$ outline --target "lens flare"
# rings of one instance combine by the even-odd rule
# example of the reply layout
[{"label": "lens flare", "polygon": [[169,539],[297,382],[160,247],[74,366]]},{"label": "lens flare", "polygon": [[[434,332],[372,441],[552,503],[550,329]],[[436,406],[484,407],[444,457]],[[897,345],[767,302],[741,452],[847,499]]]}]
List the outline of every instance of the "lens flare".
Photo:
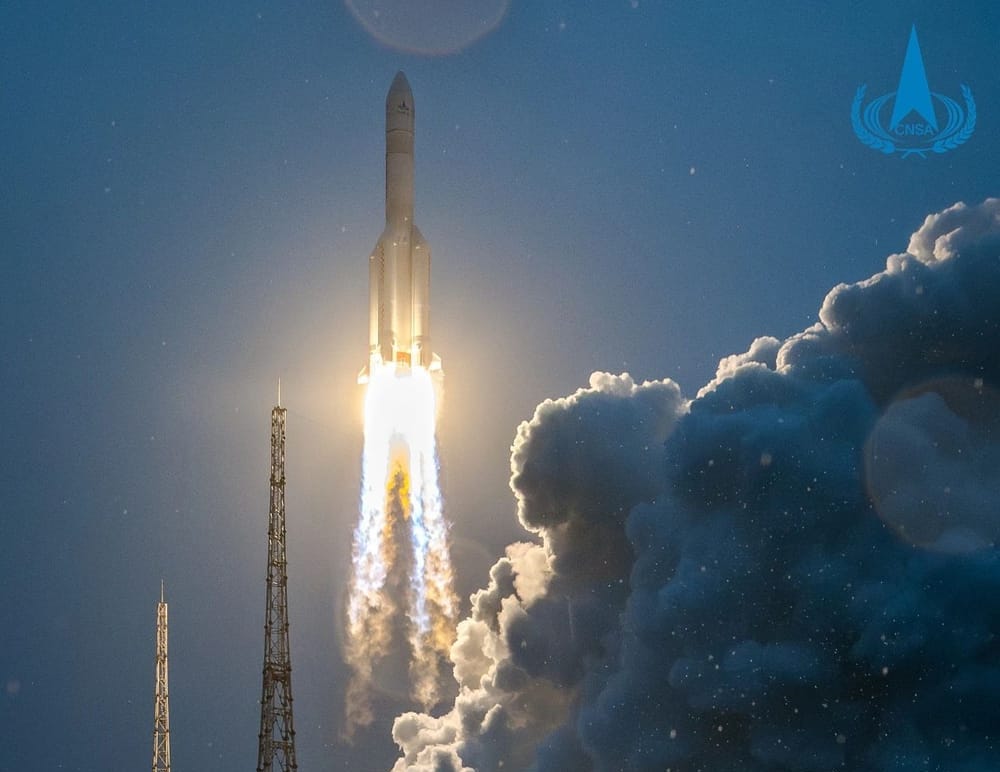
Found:
[{"label": "lens flare", "polygon": [[[441,698],[441,676],[454,635],[458,607],[440,487],[435,433],[437,401],[434,379],[424,367],[397,369],[392,365],[383,365],[370,371],[366,396],[360,511],[352,549],[353,564],[347,611],[346,659],[353,671],[347,694],[347,733],[372,722],[371,693],[376,665],[403,643],[408,653],[411,696],[427,710]],[[404,631],[405,641],[398,641],[399,631]],[[400,625],[399,611],[406,612]]]}]

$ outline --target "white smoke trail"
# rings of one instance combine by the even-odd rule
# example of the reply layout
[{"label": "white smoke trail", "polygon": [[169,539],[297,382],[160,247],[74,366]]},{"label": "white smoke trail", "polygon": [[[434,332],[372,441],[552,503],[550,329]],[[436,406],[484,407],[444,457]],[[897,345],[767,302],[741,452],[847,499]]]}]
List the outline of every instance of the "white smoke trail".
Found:
[{"label": "white smoke trail", "polygon": [[[372,369],[365,402],[365,436],[359,521],[354,535],[353,568],[348,606],[346,659],[354,672],[347,699],[347,732],[372,721],[370,694],[375,664],[392,650],[397,602],[389,586],[394,569],[408,566],[406,608],[412,697],[427,709],[440,699],[441,675],[455,631],[457,610],[448,540],[448,525],[444,516],[438,473],[435,430],[436,403],[433,377],[422,367],[398,372],[391,365]],[[405,540],[397,536],[401,530],[409,534]]]}]

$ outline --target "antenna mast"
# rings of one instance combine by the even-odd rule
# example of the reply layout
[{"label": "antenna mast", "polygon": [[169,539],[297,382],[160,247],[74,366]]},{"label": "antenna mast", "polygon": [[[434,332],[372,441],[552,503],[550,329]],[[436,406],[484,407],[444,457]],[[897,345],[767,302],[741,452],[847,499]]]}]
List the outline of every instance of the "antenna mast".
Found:
[{"label": "antenna mast", "polygon": [[287,591],[287,570],[285,536],[285,448],[286,410],[280,407],[280,396],[279,405],[273,408],[271,416],[271,457],[266,609],[265,624],[265,643],[257,772],[297,772],[294,741],[295,731],[293,725]]}]

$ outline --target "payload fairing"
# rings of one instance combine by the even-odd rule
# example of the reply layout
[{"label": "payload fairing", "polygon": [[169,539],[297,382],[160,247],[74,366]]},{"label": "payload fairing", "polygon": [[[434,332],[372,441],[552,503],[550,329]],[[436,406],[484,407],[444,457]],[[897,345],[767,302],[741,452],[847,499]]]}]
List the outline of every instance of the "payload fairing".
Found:
[{"label": "payload fairing", "polygon": [[431,371],[441,372],[441,361],[430,349],[430,248],[414,222],[414,102],[412,92],[405,75],[400,70],[394,78],[386,98],[386,225],[370,257],[370,339],[369,362],[359,375],[359,383],[367,382],[370,372],[390,363],[398,370],[419,366]]}]

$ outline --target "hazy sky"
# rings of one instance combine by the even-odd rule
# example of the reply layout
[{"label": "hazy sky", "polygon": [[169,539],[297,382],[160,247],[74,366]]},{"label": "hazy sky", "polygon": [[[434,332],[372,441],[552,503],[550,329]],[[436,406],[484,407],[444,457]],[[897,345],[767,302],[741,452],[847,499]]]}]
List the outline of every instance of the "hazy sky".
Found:
[{"label": "hazy sky", "polygon": [[[339,654],[341,613],[358,494],[362,391],[354,381],[367,352],[368,256],[383,225],[384,97],[395,71],[405,69],[416,100],[416,220],[433,249],[432,335],[447,375],[441,455],[462,598],[487,583],[487,568],[522,532],[508,485],[510,447],[518,424],[544,399],[572,393],[596,370],[675,380],[689,397],[714,376],[719,358],[745,350],[757,336],[787,337],[814,323],[827,290],[881,271],[929,213],[996,194],[999,6],[991,2],[513,2],[495,29],[455,54],[409,54],[378,42],[341,2],[113,2],[82,4],[14,0],[0,7],[0,344],[3,503],[0,507],[0,771],[125,770],[150,763],[155,609],[161,577],[171,606],[171,723],[174,769],[246,770],[256,759],[265,574],[269,416],[279,376],[288,417],[288,507],[291,638],[299,766],[302,770],[390,768],[397,753],[388,732],[406,685],[385,695],[386,713],[353,749],[338,744],[346,673]],[[960,84],[969,84],[979,109],[976,131],[964,146],[925,159],[883,155],[859,143],[850,126],[851,101],[862,82],[872,95],[894,91],[911,26],[917,26],[931,89],[960,100]],[[465,27],[432,2],[441,20],[405,30],[410,48],[451,46]]]}]

